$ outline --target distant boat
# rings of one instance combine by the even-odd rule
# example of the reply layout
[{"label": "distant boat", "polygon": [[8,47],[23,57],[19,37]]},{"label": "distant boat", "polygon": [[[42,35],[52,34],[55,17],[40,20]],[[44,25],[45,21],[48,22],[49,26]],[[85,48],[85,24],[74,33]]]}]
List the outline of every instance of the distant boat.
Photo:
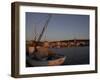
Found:
[{"label": "distant boat", "polygon": [[29,67],[38,66],[55,66],[63,64],[66,58],[66,56],[60,55],[56,55],[51,57],[53,58],[49,60],[50,59],[44,60],[37,60],[33,58],[31,58],[28,56],[26,57],[27,67],[31,66]]}]

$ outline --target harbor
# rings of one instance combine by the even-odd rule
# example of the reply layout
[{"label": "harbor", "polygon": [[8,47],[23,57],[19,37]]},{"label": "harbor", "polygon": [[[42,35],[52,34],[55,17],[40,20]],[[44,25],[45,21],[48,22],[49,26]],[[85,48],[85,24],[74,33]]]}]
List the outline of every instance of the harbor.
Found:
[{"label": "harbor", "polygon": [[[78,65],[79,64],[80,65],[85,64],[89,64],[89,40],[80,40],[74,41],[76,40],[70,40],[72,41],[61,42],[60,41],[58,46],[58,42],[53,43],[55,42],[47,42],[45,43],[49,43],[48,47],[48,51],[49,50],[56,54],[57,55],[61,55],[65,56],[65,60],[64,58],[60,58],[63,60],[60,60],[64,62],[62,63],[61,64],[61,65]],[[34,52],[35,49],[34,48],[35,42],[33,41],[29,41],[31,42],[27,42],[27,46],[26,47],[30,48],[30,50],[28,51]],[[49,66],[46,64],[48,64],[47,60],[49,60],[47,59],[43,61],[45,61],[46,62],[42,62],[42,60],[39,62],[33,60],[33,64],[34,62],[38,67],[38,65],[41,66]],[[53,58],[56,60],[49,64],[52,65],[50,66],[54,65],[52,66],[57,65],[55,66],[59,65],[61,63],[56,63],[59,62],[55,59],[57,58]],[[37,48],[38,49],[40,49],[45,42],[39,42],[38,41]],[[29,46],[31,45],[31,47],[28,47]],[[44,49],[43,47],[42,51]],[[68,45],[65,45],[66,44]],[[42,65],[39,65],[40,64]]]},{"label": "harbor", "polygon": [[[53,66],[70,65],[76,65],[89,64],[89,29],[89,23],[88,25],[89,20],[89,16],[83,15],[74,15],[56,14],[51,14],[45,13],[47,14],[39,13],[26,13],[26,23],[27,21],[26,30],[26,44],[25,42],[26,48],[26,67],[49,66]],[[84,23],[84,25],[81,25],[81,23]]]},{"label": "harbor", "polygon": [[[76,39],[78,40],[74,39],[72,40],[64,40],[60,41],[62,40],[58,41],[53,41],[49,42],[51,41],[47,42],[49,43],[49,48],[62,48],[67,47],[65,48],[72,47],[78,47],[85,46],[89,46],[89,40],[87,39]],[[38,46],[37,47],[41,46],[44,42],[45,42],[47,41],[42,42],[44,41],[38,42],[33,41],[35,40],[29,40],[31,41],[26,41],[26,46],[31,45],[35,45],[33,44],[38,43]]]}]

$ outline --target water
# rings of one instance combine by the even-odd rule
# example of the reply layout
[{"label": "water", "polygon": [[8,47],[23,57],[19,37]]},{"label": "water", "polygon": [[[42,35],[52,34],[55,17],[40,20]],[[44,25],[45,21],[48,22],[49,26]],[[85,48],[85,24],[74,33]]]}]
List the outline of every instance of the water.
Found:
[{"label": "water", "polygon": [[58,54],[61,54],[66,56],[66,61],[65,59],[64,65],[76,65],[80,64],[78,65],[83,64],[89,64],[89,47],[88,46],[86,47],[80,47],[66,48],[62,48],[56,49],[58,48],[52,48],[51,50]]}]

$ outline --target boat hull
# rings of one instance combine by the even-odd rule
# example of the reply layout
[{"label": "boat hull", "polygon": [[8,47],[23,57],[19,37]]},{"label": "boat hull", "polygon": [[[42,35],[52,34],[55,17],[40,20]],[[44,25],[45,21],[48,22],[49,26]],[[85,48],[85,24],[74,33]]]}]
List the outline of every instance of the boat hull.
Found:
[{"label": "boat hull", "polygon": [[48,61],[48,66],[55,66],[60,65],[64,63],[66,57],[64,57],[57,59]]},{"label": "boat hull", "polygon": [[[26,62],[31,66],[29,67],[37,66],[55,66],[63,64],[66,58],[65,56],[59,55],[59,57],[55,57],[55,59],[49,60],[40,60],[42,61],[38,60],[32,59],[31,58],[27,56],[26,58]],[[30,66],[26,66],[28,67]]]}]

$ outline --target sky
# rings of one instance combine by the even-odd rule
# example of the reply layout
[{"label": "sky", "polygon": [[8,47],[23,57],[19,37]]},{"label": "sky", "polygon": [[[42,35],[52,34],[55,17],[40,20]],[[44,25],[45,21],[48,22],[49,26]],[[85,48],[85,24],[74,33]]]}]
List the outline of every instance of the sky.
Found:
[{"label": "sky", "polygon": [[[50,41],[55,41],[64,40],[79,39],[89,39],[89,15],[84,15],[68,14],[53,14],[49,13],[51,14],[51,18],[45,31],[42,37],[41,41],[45,41],[43,40]],[[37,39],[40,34],[46,22],[50,15],[47,13],[40,13],[26,12],[26,40],[33,40],[36,34],[37,37]]]}]

